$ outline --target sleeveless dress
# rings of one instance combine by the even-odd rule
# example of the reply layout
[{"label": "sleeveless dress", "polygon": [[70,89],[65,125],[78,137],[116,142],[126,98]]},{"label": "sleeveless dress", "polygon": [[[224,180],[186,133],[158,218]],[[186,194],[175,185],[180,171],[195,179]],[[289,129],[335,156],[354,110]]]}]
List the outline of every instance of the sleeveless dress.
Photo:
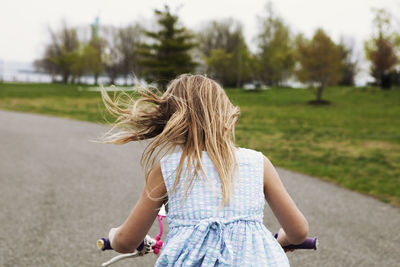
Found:
[{"label": "sleeveless dress", "polygon": [[175,152],[161,159],[161,169],[169,197],[167,218],[169,229],[163,248],[155,266],[280,266],[289,266],[288,258],[279,244],[270,232],[263,226],[263,212],[265,201],[263,190],[263,154],[249,149],[237,148],[236,155],[238,166],[238,174],[235,179],[233,193],[227,206],[222,208],[221,203],[223,197],[221,185],[217,171],[207,153],[203,150],[202,159],[203,167],[208,177],[208,181],[201,177],[195,182],[185,200],[183,200],[185,184],[185,167],[175,192],[171,192],[175,177],[175,172],[180,160],[181,152]]}]

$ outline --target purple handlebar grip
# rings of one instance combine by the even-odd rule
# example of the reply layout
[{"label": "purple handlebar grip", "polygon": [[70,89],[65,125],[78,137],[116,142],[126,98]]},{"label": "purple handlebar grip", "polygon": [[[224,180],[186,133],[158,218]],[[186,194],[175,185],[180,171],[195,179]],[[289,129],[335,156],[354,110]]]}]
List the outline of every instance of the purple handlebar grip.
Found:
[{"label": "purple handlebar grip", "polygon": [[101,249],[101,250],[105,251],[103,250],[112,250],[112,248],[110,242],[108,238],[101,238],[98,242],[101,240],[103,241]]},{"label": "purple handlebar grip", "polygon": [[[307,238],[303,243],[296,245],[289,245],[282,248],[286,249],[312,249],[316,250],[318,242],[316,237],[314,238]],[[274,236],[276,239],[278,236],[277,232]]]},{"label": "purple handlebar grip", "polygon": [[[100,240],[104,241],[102,243],[101,251],[102,249],[102,251],[107,250],[112,250],[111,244],[108,238],[102,238],[97,242],[101,242]],[[144,242],[143,240],[137,249],[137,251],[139,251],[143,250],[144,246]]]}]

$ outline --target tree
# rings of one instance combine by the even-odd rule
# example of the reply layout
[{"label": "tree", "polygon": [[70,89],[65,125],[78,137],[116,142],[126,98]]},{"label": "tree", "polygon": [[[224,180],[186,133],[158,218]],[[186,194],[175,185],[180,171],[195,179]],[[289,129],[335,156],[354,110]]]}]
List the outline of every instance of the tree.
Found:
[{"label": "tree", "polygon": [[142,41],[143,43],[143,28],[138,24],[134,25],[129,25],[120,29],[118,33],[118,39],[119,41],[117,47],[122,57],[121,64],[121,73],[125,78],[126,84],[128,80],[128,77],[133,74],[136,76],[142,76],[142,68],[139,63],[139,46]]},{"label": "tree", "polygon": [[84,45],[83,52],[83,59],[84,69],[86,73],[88,73],[93,74],[94,80],[94,85],[98,84],[98,78],[101,73],[105,70],[105,66],[103,60],[103,56],[104,44],[102,40],[98,39],[97,40],[93,40],[89,43]]},{"label": "tree", "polygon": [[104,26],[101,28],[103,39],[104,37],[105,42],[104,55],[104,59],[105,71],[109,78],[111,84],[115,84],[115,80],[122,74],[122,64],[123,56],[119,48],[120,41],[119,38],[119,28],[112,26]]},{"label": "tree", "polygon": [[216,21],[212,21],[205,25],[198,34],[198,38],[199,48],[205,57],[209,57],[214,49],[224,49],[228,53],[232,53],[239,45],[240,36],[242,36],[242,26],[240,22],[230,18],[224,20]]},{"label": "tree", "polygon": [[271,2],[268,2],[266,10],[266,17],[260,18],[261,31],[257,37],[258,48],[257,59],[257,74],[259,80],[266,84],[274,86],[281,86],[284,81],[292,75],[295,63],[293,43],[289,28],[280,17],[276,15]]},{"label": "tree", "polygon": [[51,58],[59,68],[61,72],[62,78],[63,83],[68,83],[70,77],[73,71],[72,69],[76,59],[77,55],[77,51],[79,47],[79,41],[77,36],[77,32],[76,28],[68,28],[65,23],[64,26],[60,34],[58,36],[53,31],[52,36],[53,41],[56,46],[59,54],[55,57]]},{"label": "tree", "polygon": [[52,78],[52,82],[56,82],[56,75],[60,72],[59,68],[56,64],[52,59],[53,58],[57,56],[57,51],[53,45],[48,45],[45,49],[45,51],[42,59],[35,60],[34,62],[34,66],[36,70],[45,72],[50,74]]},{"label": "tree", "polygon": [[329,103],[322,100],[322,94],[325,86],[338,84],[342,76],[342,55],[341,50],[322,29],[318,29],[315,33],[311,41],[306,40],[301,36],[297,38],[297,55],[299,64],[299,68],[296,72],[297,77],[301,82],[308,83],[316,87],[316,100],[311,102],[316,104]]},{"label": "tree", "polygon": [[391,30],[391,15],[383,9],[374,9],[375,17],[373,23],[375,31],[374,36],[369,40],[365,42],[365,50],[367,58],[371,61],[371,74],[375,79],[377,84],[383,89],[390,89],[392,81],[392,77],[395,67],[398,62],[398,60],[395,49],[396,37]]},{"label": "tree", "polygon": [[378,85],[383,89],[390,89],[391,85],[391,76],[394,71],[394,68],[397,62],[397,58],[392,43],[387,39],[381,36],[374,40],[371,46],[366,46],[367,58],[372,62],[371,69],[371,75],[375,78]]},{"label": "tree", "polygon": [[213,77],[216,80],[220,82],[224,85],[228,85],[235,82],[233,78],[232,72],[229,70],[233,67],[230,63],[232,59],[233,55],[232,53],[227,53],[225,49],[214,49],[210,51],[210,55],[207,57],[205,59],[208,66],[208,71],[209,75]]},{"label": "tree", "polygon": [[112,26],[107,26],[102,28],[102,36],[105,40],[104,58],[105,66],[105,70],[110,79],[111,84],[115,83],[115,79],[120,76],[124,77],[127,85],[130,76],[132,75],[140,77],[142,74],[142,68],[139,63],[139,51],[140,45],[143,41],[143,29],[138,23],[133,25],[129,25],[125,27],[119,28]]},{"label": "tree", "polygon": [[42,59],[35,62],[35,66],[41,69],[53,74],[61,74],[63,83],[68,83],[73,72],[73,68],[77,55],[79,47],[79,43],[76,28],[69,28],[65,22],[63,22],[62,28],[59,32],[55,32],[50,28],[49,31],[51,38],[51,43],[46,46],[44,55]]},{"label": "tree", "polygon": [[77,50],[70,54],[70,59],[72,63],[70,67],[71,75],[71,79],[69,79],[71,83],[73,83],[80,82],[80,78],[87,72],[86,61],[85,63],[84,46],[82,45],[81,44],[79,50]]},{"label": "tree", "polygon": [[171,13],[168,6],[165,6],[164,10],[155,10],[155,14],[157,18],[157,22],[160,27],[159,31],[144,31],[145,35],[149,38],[151,42],[141,44],[139,52],[140,58],[139,63],[144,69],[143,75],[145,76],[148,81],[157,82],[164,91],[169,81],[177,76],[177,75],[190,72],[194,69],[195,65],[189,52],[196,44],[192,41],[193,35],[184,27],[179,25],[178,20],[178,16]]},{"label": "tree", "polygon": [[213,21],[204,27],[198,34],[199,49],[206,64],[206,72],[225,86],[233,86],[240,87],[243,83],[252,79],[252,57],[244,38],[241,24],[233,19],[226,19],[228,20]]}]

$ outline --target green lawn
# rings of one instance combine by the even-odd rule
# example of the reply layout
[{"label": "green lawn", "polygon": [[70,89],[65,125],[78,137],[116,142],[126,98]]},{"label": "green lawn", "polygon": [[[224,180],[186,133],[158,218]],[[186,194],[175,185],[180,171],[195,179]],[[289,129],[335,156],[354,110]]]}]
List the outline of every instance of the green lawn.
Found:
[{"label": "green lawn", "polygon": [[[306,103],[314,98],[312,91],[307,89],[272,89],[260,92],[248,92],[237,89],[228,89],[227,92],[233,102],[240,107],[242,113],[236,131],[237,143],[241,146],[253,148],[261,151],[270,158],[275,165],[307,174],[317,176],[347,188],[371,195],[394,205],[400,205],[400,90],[382,91],[375,88],[360,89],[331,87],[326,89],[323,98],[333,103],[327,106],[311,106]],[[100,93],[88,91],[89,87],[57,84],[0,84],[0,109],[39,113],[103,123],[111,118],[105,114],[100,97]]]}]

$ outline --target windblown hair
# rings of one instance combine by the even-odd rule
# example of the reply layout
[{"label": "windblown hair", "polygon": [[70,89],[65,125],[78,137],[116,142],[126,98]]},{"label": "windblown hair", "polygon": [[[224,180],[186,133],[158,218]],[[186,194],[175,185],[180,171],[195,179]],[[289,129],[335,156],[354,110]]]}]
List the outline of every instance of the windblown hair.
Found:
[{"label": "windblown hair", "polygon": [[[117,118],[116,122],[110,131],[103,137],[102,142],[106,143],[123,144],[133,141],[149,139],[153,138],[146,148],[141,159],[141,163],[145,170],[146,182],[150,172],[157,159],[174,150],[178,147],[182,149],[182,155],[176,171],[176,178],[171,192],[177,188],[184,168],[187,172],[185,184],[185,198],[193,183],[200,177],[200,170],[204,175],[205,179],[208,179],[201,163],[202,150],[207,152],[217,171],[222,185],[223,197],[222,203],[223,207],[228,203],[232,193],[234,178],[237,167],[235,154],[234,129],[240,114],[239,108],[231,103],[222,87],[215,81],[202,75],[184,74],[171,81],[167,88],[166,92],[162,94],[143,88],[137,89],[140,96],[136,100],[124,93],[111,99],[103,88],[102,93],[103,101],[109,112]],[[119,132],[113,133],[114,128],[122,128]]]}]

